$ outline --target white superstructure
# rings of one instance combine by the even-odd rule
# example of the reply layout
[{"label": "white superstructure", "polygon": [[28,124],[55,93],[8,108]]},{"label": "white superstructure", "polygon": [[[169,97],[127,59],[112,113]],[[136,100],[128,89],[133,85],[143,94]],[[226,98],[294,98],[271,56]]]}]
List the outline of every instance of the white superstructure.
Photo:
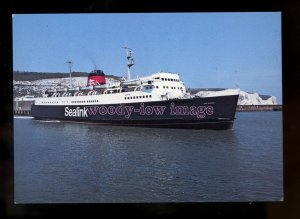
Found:
[{"label": "white superstructure", "polygon": [[186,93],[186,89],[183,82],[180,80],[179,75],[174,73],[159,72],[149,76],[138,78],[139,79],[121,81],[120,85],[108,87],[108,86],[81,87],[70,89],[72,90],[63,89],[59,91],[54,91],[50,97],[50,95],[35,99],[35,105],[84,105],[113,104],[143,102],[158,101],[179,98],[183,97]]}]

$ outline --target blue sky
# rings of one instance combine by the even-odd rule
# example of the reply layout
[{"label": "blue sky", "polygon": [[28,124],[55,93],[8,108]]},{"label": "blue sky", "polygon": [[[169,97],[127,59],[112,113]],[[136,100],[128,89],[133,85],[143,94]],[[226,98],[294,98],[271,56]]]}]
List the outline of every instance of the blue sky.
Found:
[{"label": "blue sky", "polygon": [[65,62],[69,60],[73,61],[72,71],[80,71],[89,72],[96,68],[102,69],[105,73],[123,76],[127,75],[125,52],[121,47],[126,45],[134,51],[135,64],[132,68],[132,77],[143,76],[159,71],[174,72],[178,73],[187,86],[192,88],[205,87],[239,88],[244,91],[277,96],[278,103],[282,103],[281,20],[281,13],[277,12],[260,13],[255,12],[251,13],[148,13],[84,14],[17,14],[13,16],[13,70],[27,71],[56,72],[68,72],[68,66]]}]

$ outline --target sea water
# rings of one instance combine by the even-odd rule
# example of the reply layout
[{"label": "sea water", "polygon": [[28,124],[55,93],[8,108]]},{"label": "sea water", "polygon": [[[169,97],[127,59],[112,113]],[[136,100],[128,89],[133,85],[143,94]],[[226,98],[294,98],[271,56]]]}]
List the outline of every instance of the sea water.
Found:
[{"label": "sea water", "polygon": [[233,129],[224,131],[204,130],[166,129],[108,126],[92,124],[69,123],[57,121],[51,122],[38,121],[31,118],[21,117],[14,117],[14,167],[15,203],[114,203],[197,202],[278,201],[283,199],[283,161],[282,112],[244,112],[237,113]]}]

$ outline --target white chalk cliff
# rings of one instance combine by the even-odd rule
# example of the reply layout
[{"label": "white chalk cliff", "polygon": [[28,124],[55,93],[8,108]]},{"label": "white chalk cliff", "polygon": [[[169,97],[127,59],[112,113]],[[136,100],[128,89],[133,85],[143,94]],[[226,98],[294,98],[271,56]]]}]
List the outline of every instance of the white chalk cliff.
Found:
[{"label": "white chalk cliff", "polygon": [[238,105],[277,105],[277,101],[275,96],[261,96],[257,93],[248,93],[244,91],[240,91],[238,102]]}]

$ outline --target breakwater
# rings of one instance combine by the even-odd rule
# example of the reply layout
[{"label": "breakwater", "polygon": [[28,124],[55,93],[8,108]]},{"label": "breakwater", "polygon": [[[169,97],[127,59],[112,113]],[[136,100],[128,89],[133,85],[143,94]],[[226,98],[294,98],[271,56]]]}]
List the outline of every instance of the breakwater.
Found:
[{"label": "breakwater", "polygon": [[263,111],[282,111],[282,105],[238,105],[237,108],[237,112],[246,112]]}]

